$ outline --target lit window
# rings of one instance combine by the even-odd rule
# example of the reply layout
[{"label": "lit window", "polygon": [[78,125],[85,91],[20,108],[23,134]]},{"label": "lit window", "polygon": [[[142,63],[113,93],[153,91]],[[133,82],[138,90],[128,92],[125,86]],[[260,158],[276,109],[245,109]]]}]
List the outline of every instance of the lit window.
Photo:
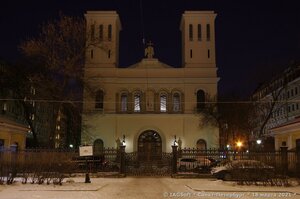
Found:
[{"label": "lit window", "polygon": [[210,24],[207,24],[206,26],[207,40],[208,41],[210,41]]},{"label": "lit window", "polygon": [[100,25],[99,28],[99,40],[102,41],[103,41],[103,25]]},{"label": "lit window", "polygon": [[198,41],[201,41],[202,37],[201,26],[201,24],[198,24]]},{"label": "lit window", "polygon": [[191,24],[189,24],[189,40],[192,41],[193,39],[193,25]]},{"label": "lit window", "polygon": [[126,112],[128,110],[127,107],[127,103],[128,99],[126,98],[128,98],[126,94],[122,94],[121,97],[121,110],[122,112]]},{"label": "lit window", "polygon": [[103,108],[104,94],[102,90],[98,90],[96,93],[95,106],[96,109],[98,109],[102,110]]},{"label": "lit window", "polygon": [[108,40],[111,41],[112,37],[112,25],[110,25],[112,24],[108,25]]},{"label": "lit window", "polygon": [[140,94],[135,94],[134,97],[134,112],[140,112],[141,110],[141,98]]},{"label": "lit window", "polygon": [[176,92],[173,96],[173,111],[175,112],[179,112],[181,108],[180,107],[180,95],[177,93]]},{"label": "lit window", "polygon": [[167,94],[164,93],[160,95],[160,112],[166,112],[167,110]]}]

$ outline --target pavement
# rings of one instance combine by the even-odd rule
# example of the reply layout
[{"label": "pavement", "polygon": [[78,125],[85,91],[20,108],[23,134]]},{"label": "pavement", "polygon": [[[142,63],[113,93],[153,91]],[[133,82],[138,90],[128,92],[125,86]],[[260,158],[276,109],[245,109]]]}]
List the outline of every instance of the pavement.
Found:
[{"label": "pavement", "polygon": [[248,185],[238,185],[234,182],[226,182],[214,179],[178,179],[167,177],[137,177],[115,178],[91,178],[91,183],[84,183],[84,177],[78,177],[64,182],[62,186],[56,185],[46,185],[26,184],[24,185],[19,182],[17,182],[12,185],[0,185],[0,199],[86,199],[112,199],[116,198],[133,199],[141,199],[178,198],[197,198],[206,199],[211,198],[215,199],[236,198],[248,199],[273,198],[283,198],[300,199],[300,187],[298,183],[293,183],[293,186],[287,187],[262,186]]}]

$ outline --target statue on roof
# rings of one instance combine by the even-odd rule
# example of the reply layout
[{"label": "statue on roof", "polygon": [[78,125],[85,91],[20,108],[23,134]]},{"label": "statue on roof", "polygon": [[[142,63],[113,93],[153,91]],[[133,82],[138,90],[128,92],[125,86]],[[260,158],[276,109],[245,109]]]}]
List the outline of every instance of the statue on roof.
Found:
[{"label": "statue on roof", "polygon": [[152,59],[154,55],[154,51],[153,44],[150,40],[147,44],[147,47],[145,49],[145,57],[149,58],[147,59]]}]

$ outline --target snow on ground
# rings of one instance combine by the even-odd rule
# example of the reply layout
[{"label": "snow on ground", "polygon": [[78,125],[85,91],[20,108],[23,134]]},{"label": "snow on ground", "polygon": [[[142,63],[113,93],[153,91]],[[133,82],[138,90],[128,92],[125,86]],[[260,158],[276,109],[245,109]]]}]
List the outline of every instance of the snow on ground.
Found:
[{"label": "snow on ground", "polygon": [[217,199],[233,198],[250,199],[273,198],[283,198],[300,199],[300,187],[297,183],[293,183],[293,186],[289,187],[256,186],[254,185],[248,186],[246,185],[242,186],[232,182],[224,182],[220,180],[210,179],[176,179],[168,177],[137,177],[115,178],[91,178],[92,183],[84,183],[84,177],[80,178],[72,178],[75,183],[68,183],[65,181],[62,186],[56,185],[48,185],[26,184],[24,185],[19,182],[17,182],[12,185],[0,185],[0,199],[98,199],[123,198],[127,199],[168,198],[191,198],[206,199],[210,198]]}]

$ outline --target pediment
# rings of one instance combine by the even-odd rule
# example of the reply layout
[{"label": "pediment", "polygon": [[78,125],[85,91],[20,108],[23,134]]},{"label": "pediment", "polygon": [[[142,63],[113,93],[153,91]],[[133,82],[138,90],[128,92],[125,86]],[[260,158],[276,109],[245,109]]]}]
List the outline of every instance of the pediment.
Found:
[{"label": "pediment", "polygon": [[159,61],[158,59],[152,58],[145,58],[143,59],[139,62],[128,67],[131,68],[173,68],[173,67],[164,63]]}]

